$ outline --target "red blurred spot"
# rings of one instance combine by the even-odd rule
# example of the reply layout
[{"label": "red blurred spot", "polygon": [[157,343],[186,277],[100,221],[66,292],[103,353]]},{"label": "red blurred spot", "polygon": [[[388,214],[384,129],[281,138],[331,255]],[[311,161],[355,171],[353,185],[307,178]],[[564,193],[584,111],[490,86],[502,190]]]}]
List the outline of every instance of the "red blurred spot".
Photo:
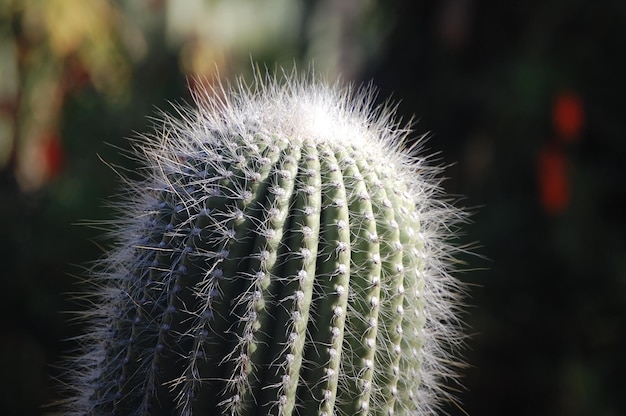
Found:
[{"label": "red blurred spot", "polygon": [[50,135],[43,140],[41,149],[43,157],[46,179],[53,179],[60,173],[63,166],[64,159],[62,146],[60,138],[58,135]]},{"label": "red blurred spot", "polygon": [[80,90],[88,86],[91,82],[91,76],[87,67],[76,57],[70,57],[67,61],[66,66],[66,70],[65,74],[66,80],[66,87],[72,90]]},{"label": "red blurred spot", "polygon": [[565,154],[560,150],[548,147],[545,147],[540,154],[538,170],[539,188],[541,202],[546,213],[553,215],[559,214],[567,207],[570,196],[570,191],[567,168],[567,160]]},{"label": "red blurred spot", "polygon": [[566,141],[573,141],[577,139],[581,132],[584,121],[584,111],[582,99],[575,92],[561,92],[556,98],[554,103],[552,116],[553,120],[553,124],[557,134],[557,138]]}]

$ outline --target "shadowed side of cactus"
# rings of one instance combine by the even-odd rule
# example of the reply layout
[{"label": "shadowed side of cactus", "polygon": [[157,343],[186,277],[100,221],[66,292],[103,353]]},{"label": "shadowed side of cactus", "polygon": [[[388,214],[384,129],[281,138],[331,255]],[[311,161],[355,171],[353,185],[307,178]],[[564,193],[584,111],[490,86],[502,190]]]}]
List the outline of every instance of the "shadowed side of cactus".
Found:
[{"label": "shadowed side of cactus", "polygon": [[282,80],[258,78],[256,84],[197,94],[197,109],[179,109],[180,119],[166,116],[158,133],[137,143],[137,153],[145,162],[145,181],[129,185],[116,232],[117,246],[102,262],[93,278],[98,288],[96,305],[89,315],[94,328],[84,339],[85,353],[74,362],[76,394],[66,407],[69,414],[110,415],[353,415],[430,414],[447,395],[441,380],[453,375],[454,361],[447,351],[461,340],[456,316],[459,288],[447,272],[454,250],[447,245],[448,232],[461,216],[441,200],[434,169],[421,160],[400,150],[407,131],[394,122],[391,110],[373,111],[369,92],[328,86],[310,77],[298,78],[294,75]]}]

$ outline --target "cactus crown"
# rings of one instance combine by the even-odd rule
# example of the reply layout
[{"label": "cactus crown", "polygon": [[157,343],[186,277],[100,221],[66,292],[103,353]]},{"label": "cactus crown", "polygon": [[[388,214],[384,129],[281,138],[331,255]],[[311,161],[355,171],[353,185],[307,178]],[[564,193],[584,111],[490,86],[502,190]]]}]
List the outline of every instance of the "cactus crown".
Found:
[{"label": "cactus crown", "polygon": [[128,184],[114,232],[117,246],[106,256],[90,279],[96,289],[96,305],[88,314],[93,327],[84,337],[84,353],[74,361],[76,393],[68,403],[66,414],[183,415],[305,415],[352,415],[431,414],[448,394],[441,381],[454,376],[453,351],[461,340],[457,312],[460,288],[448,272],[455,250],[447,243],[451,228],[462,216],[442,200],[435,169],[424,159],[400,150],[409,131],[394,120],[393,110],[386,106],[374,110],[371,89],[329,86],[309,75],[300,78],[293,74],[280,79],[258,76],[253,86],[244,83],[195,94],[197,108],[179,108],[177,117],[164,115],[157,133],[135,142],[137,154],[144,164],[145,181]]}]

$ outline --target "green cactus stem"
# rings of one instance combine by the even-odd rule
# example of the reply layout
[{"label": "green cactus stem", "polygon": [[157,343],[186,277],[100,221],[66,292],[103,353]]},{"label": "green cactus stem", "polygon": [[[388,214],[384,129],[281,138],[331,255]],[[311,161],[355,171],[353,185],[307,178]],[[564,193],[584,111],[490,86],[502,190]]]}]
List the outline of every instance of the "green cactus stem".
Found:
[{"label": "green cactus stem", "polygon": [[83,339],[84,353],[73,362],[75,395],[67,403],[65,415],[431,415],[449,395],[443,383],[454,374],[456,360],[450,352],[461,340],[458,319],[459,285],[448,273],[455,251],[448,243],[452,228],[463,217],[441,199],[436,168],[429,167],[425,159],[401,150],[409,130],[394,122],[392,109],[373,109],[371,91],[329,86],[309,76],[280,79],[259,76],[252,86],[240,84],[196,93],[197,109],[178,109],[178,118],[165,115],[155,135],[135,141],[137,154],[144,164],[145,180],[127,185],[114,233],[117,244],[89,277],[96,289],[94,307],[88,314],[92,327]]}]

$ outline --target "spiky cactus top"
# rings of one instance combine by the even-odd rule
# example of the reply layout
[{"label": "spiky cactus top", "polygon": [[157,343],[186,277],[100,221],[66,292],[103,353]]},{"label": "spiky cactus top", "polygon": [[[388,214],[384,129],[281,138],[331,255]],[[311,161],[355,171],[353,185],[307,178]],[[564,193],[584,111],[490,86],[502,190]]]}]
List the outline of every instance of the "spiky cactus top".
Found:
[{"label": "spiky cactus top", "polygon": [[85,353],[75,362],[77,395],[70,401],[67,413],[85,415],[429,415],[447,394],[441,382],[453,374],[454,361],[447,351],[460,340],[456,315],[458,285],[447,273],[453,250],[446,242],[450,227],[460,216],[440,199],[435,172],[421,158],[400,151],[407,133],[388,108],[374,109],[369,91],[327,85],[312,78],[289,76],[282,80],[258,78],[251,87],[243,84],[196,94],[197,109],[179,109],[179,118],[166,116],[155,135],[137,142],[137,155],[144,161],[145,181],[129,184],[116,234],[118,244],[91,279],[97,285],[97,304],[91,312],[92,329],[84,339]]}]

